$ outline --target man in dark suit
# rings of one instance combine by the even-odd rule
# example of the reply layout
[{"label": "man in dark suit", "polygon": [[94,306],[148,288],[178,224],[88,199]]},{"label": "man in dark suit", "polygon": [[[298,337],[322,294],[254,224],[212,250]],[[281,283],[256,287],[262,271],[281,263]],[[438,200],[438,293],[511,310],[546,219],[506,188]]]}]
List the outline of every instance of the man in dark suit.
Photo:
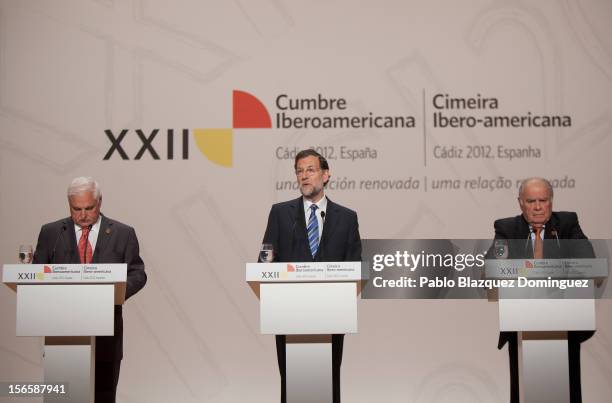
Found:
[{"label": "man in dark suit", "polygon": [[[507,259],[533,258],[539,259],[572,258],[591,258],[595,256],[592,246],[580,227],[576,212],[553,212],[553,188],[547,180],[542,178],[530,178],[523,181],[520,186],[518,199],[522,214],[517,216],[496,220],[494,224],[495,232],[495,240],[503,240],[507,247]],[[568,332],[568,346],[570,381],[570,397],[572,403],[581,403],[580,360],[580,343],[591,337],[593,332],[574,332]],[[511,403],[519,402],[519,386],[518,341],[516,332],[501,332],[498,344],[500,350],[507,342],[510,362]],[[492,247],[487,257],[491,259],[496,252]]]},{"label": "man in dark suit", "polygon": [[[100,189],[96,181],[89,177],[74,178],[68,189],[68,200],[71,216],[42,226],[33,259],[34,264],[61,263],[127,263],[126,300],[140,290],[145,284],[147,278],[144,269],[144,264],[139,254],[139,244],[133,228],[104,216],[100,212],[102,198]],[[123,333],[122,306],[116,304],[114,316],[114,335],[96,337],[95,364],[95,403],[114,403],[123,353]]]},{"label": "man in dark suit", "polygon": [[[356,212],[333,202],[325,196],[324,189],[330,178],[329,166],[327,160],[313,149],[299,151],[295,158],[294,168],[302,197],[273,205],[270,212],[263,242],[273,246],[273,261],[278,262],[345,261],[361,261],[361,243]],[[340,370],[344,335],[332,335],[332,356],[333,402],[340,403]],[[286,402],[286,336],[277,334],[276,339],[278,359],[281,376],[281,402]]]}]

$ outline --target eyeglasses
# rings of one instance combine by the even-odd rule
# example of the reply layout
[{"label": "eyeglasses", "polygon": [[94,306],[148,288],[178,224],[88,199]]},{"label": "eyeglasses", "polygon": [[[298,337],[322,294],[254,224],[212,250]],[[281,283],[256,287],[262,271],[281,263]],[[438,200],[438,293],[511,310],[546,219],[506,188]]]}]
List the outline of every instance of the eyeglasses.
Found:
[{"label": "eyeglasses", "polygon": [[313,175],[314,173],[320,171],[321,169],[319,168],[309,167],[305,169],[296,169],[295,174],[296,172],[296,176],[301,176],[305,173],[309,176]]}]

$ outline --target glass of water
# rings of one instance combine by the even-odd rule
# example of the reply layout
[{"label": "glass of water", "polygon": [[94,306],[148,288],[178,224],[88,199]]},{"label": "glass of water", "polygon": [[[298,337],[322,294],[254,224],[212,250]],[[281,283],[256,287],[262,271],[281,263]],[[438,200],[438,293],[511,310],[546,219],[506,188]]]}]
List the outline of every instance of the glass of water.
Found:
[{"label": "glass of water", "polygon": [[271,244],[262,244],[259,254],[259,263],[270,263],[272,262],[274,258],[273,249],[273,245]]},{"label": "glass of water", "polygon": [[494,243],[495,258],[498,259],[507,259],[508,257],[509,252],[508,247],[508,243],[506,239],[497,239]]},{"label": "glass of water", "polygon": [[19,250],[19,259],[20,263],[24,264],[28,264],[32,262],[33,253],[33,249],[32,245],[20,245]]}]

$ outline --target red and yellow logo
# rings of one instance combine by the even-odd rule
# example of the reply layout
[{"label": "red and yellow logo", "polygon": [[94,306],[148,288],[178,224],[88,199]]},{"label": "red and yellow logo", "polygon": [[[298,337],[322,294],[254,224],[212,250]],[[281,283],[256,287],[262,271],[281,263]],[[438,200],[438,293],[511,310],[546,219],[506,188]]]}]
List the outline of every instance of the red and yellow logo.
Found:
[{"label": "red and yellow logo", "polygon": [[[146,156],[154,160],[160,160],[189,159],[189,138],[191,133],[199,150],[207,159],[216,164],[230,168],[233,164],[233,129],[251,129],[272,128],[271,119],[267,109],[256,97],[244,91],[234,90],[232,94],[233,111],[232,128],[201,129],[174,129],[170,128],[165,130],[166,139],[160,141],[164,131],[158,128],[152,129],[123,129],[117,130],[109,129],[103,130],[110,143],[110,145],[102,160],[108,160],[114,157],[123,160],[139,160]],[[129,134],[132,138],[137,136],[140,141],[140,147],[135,154],[130,152],[130,145],[122,143]],[[178,139],[178,145],[175,147],[175,134]]]},{"label": "red and yellow logo", "polygon": [[45,279],[45,274],[47,273],[51,273],[53,272],[50,266],[44,265],[43,270],[39,272],[36,273],[35,276],[37,280],[41,280],[41,281]]},{"label": "red and yellow logo", "polygon": [[229,167],[233,166],[233,129],[241,129],[272,128],[271,119],[268,111],[261,101],[251,94],[244,91],[234,90],[232,98],[232,109],[233,115],[231,128],[199,129],[194,129],[193,132],[196,144],[202,154],[207,157],[210,161],[222,166]]}]

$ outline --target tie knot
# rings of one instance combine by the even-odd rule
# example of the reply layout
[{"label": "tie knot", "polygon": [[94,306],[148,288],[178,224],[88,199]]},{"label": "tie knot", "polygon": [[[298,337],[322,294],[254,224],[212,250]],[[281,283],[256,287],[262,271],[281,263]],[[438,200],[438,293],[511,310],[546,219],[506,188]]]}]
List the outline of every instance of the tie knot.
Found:
[{"label": "tie knot", "polygon": [[88,226],[86,227],[82,227],[82,236],[88,236],[89,233],[91,228]]},{"label": "tie knot", "polygon": [[542,227],[535,227],[534,230],[535,228],[535,232],[536,236],[540,236],[542,229]]},{"label": "tie knot", "polygon": [[315,212],[318,208],[319,207],[315,204],[312,204],[310,208],[313,211],[311,212]]}]

